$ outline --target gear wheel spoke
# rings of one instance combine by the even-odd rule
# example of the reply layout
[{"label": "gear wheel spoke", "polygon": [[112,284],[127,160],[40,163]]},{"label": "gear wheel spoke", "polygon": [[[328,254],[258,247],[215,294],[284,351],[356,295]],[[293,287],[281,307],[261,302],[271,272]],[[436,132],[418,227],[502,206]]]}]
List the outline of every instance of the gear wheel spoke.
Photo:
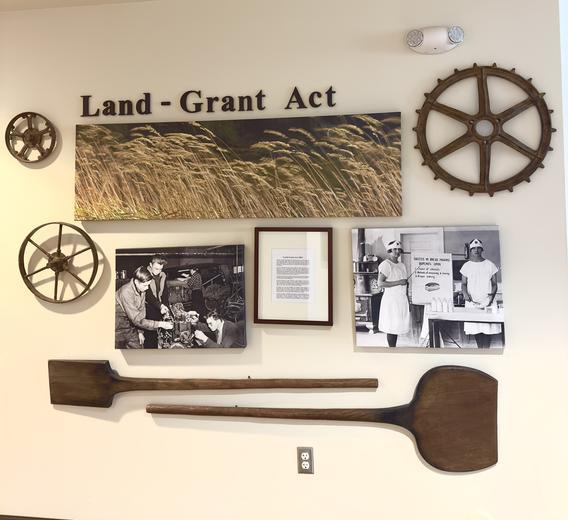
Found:
[{"label": "gear wheel spoke", "polygon": [[438,161],[450,154],[455,152],[473,142],[472,137],[467,133],[466,133],[446,145],[433,154],[432,155],[435,160]]},{"label": "gear wheel spoke", "polygon": [[490,108],[490,101],[488,87],[487,77],[484,72],[484,68],[480,68],[482,73],[477,76],[478,86],[478,104],[479,102],[478,114],[482,116],[486,116],[491,113]]},{"label": "gear wheel spoke", "polygon": [[526,110],[534,106],[532,99],[528,98],[497,114],[496,113],[496,118],[501,121],[502,124],[507,121],[515,117]]},{"label": "gear wheel spoke", "polygon": [[522,154],[528,158],[534,160],[538,158],[537,153],[529,147],[517,139],[506,132],[502,131],[499,137],[499,141],[505,144],[514,150]]},{"label": "gear wheel spoke", "polygon": [[479,144],[480,152],[480,172],[479,176],[480,184],[483,185],[487,190],[489,186],[489,178],[491,159],[491,145],[485,143]]},{"label": "gear wheel spoke", "polygon": [[471,115],[457,109],[438,102],[432,103],[432,109],[458,121],[465,124],[471,119]]}]

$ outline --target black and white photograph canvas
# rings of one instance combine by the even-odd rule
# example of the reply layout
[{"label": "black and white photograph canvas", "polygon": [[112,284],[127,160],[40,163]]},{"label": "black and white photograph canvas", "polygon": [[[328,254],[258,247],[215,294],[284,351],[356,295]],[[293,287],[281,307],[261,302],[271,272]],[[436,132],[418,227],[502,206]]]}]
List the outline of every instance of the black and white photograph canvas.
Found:
[{"label": "black and white photograph canvas", "polygon": [[477,226],[471,227],[363,228],[352,229],[352,258],[354,294],[355,345],[359,347],[485,349],[502,349],[505,344],[505,326],[499,234],[497,226]]},{"label": "black and white photograph canvas", "polygon": [[115,349],[241,348],[246,346],[244,270],[244,245],[222,245],[160,248],[116,249],[115,338]]}]

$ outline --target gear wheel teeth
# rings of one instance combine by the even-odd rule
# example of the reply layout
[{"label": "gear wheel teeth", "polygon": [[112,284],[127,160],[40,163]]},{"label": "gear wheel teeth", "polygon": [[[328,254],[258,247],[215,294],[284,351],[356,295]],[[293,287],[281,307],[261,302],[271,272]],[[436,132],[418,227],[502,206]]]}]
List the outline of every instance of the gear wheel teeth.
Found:
[{"label": "gear wheel teeth", "polygon": [[[549,109],[544,98],[547,93],[536,90],[531,78],[527,79],[516,72],[516,67],[508,69],[503,66],[499,67],[496,63],[480,65],[474,62],[470,69],[467,65],[464,69],[453,68],[454,73],[444,79],[436,78],[436,87],[429,93],[423,93],[426,99],[420,109],[415,110],[418,115],[417,125],[411,129],[418,135],[414,148],[420,151],[423,160],[420,165],[427,166],[434,174],[434,180],[440,179],[449,185],[451,190],[460,189],[472,196],[477,193],[484,193],[492,197],[501,190],[513,191],[513,187],[523,181],[530,182],[530,177],[537,168],[545,168],[543,162],[547,153],[554,150],[550,143],[550,133],[558,131],[551,127],[551,115],[555,110]],[[426,131],[429,114],[436,110],[449,117],[460,118],[460,112],[451,107],[436,107],[435,103],[447,88],[465,79],[475,78],[479,86],[491,77],[501,78],[519,87],[530,97],[518,107],[508,111],[509,119],[514,117],[527,108],[533,106],[539,114],[541,135],[538,147],[530,152],[526,151],[531,160],[529,166],[520,172],[501,181],[497,184],[486,183],[463,182],[446,171],[441,167],[436,155],[430,152]],[[477,141],[480,146],[491,148],[493,142],[507,138],[502,128],[503,119],[494,114],[494,130],[491,137],[483,137],[475,133],[474,124],[479,115],[465,116],[462,111],[461,116],[468,129],[464,136]],[[467,140],[462,140],[452,147],[447,144],[446,155],[453,153],[463,147]],[[480,170],[480,177],[487,178],[491,169],[491,157],[489,154],[488,163]],[[519,145],[516,149],[522,153],[526,149]],[[491,98],[491,92],[485,96]],[[489,105],[492,99],[487,99]]]}]

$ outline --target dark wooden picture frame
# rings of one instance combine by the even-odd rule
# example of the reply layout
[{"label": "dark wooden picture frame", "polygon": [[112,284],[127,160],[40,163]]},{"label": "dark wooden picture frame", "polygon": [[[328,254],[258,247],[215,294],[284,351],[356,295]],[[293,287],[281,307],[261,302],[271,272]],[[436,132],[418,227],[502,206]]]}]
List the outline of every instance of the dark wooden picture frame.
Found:
[{"label": "dark wooden picture frame", "polygon": [[[270,324],[332,326],[333,324],[333,230],[329,227],[256,227],[255,232],[254,259],[254,323]],[[262,282],[259,273],[261,245],[261,234],[265,232],[298,233],[321,233],[326,235],[327,241],[326,253],[327,257],[327,311],[325,319],[318,320],[298,319],[287,319],[279,317],[269,318],[263,317],[259,317],[259,294]]]}]

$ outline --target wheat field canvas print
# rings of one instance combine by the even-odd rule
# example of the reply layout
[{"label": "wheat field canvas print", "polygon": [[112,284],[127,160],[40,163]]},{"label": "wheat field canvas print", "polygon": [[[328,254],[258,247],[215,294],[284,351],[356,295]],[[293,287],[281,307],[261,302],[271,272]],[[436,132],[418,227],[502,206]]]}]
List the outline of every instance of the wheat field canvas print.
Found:
[{"label": "wheat field canvas print", "polygon": [[400,113],[198,122],[77,125],[76,150],[75,219],[80,220],[261,218],[344,217],[401,216],[400,129]]}]

